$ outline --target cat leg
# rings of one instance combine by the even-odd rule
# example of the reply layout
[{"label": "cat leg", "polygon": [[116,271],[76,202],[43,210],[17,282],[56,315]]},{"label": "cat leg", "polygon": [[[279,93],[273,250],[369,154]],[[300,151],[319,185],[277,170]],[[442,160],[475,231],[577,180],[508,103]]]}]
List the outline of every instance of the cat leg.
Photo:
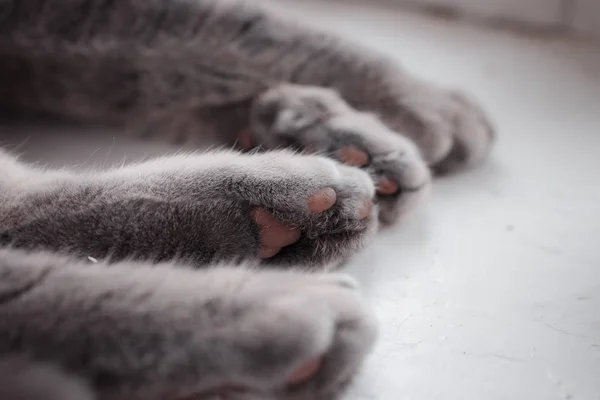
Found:
[{"label": "cat leg", "polygon": [[[228,32],[219,16],[234,5],[228,2],[171,0],[153,0],[141,2],[134,0],[111,1],[103,0],[32,0],[25,2],[13,2],[5,9],[0,6],[0,59],[0,102],[3,106],[52,114],[63,118],[98,124],[110,124],[140,134],[175,140],[215,134],[220,142],[233,141],[227,132],[237,133],[237,127],[247,123],[247,113],[236,113],[231,110],[247,107],[252,98],[270,86],[269,78],[237,55],[235,48],[221,45],[211,38],[222,27],[232,40],[237,34],[235,30]],[[224,113],[227,117],[215,117]]]},{"label": "cat leg", "polygon": [[[427,83],[404,71],[388,58],[329,33],[322,33],[279,15],[254,2],[218,0],[185,1],[181,0],[122,1],[92,0],[32,0],[25,2],[15,2],[8,11],[2,13],[3,23],[0,33],[0,56],[5,61],[0,66],[0,100],[16,105],[76,118],[105,122],[134,123],[147,131],[160,120],[177,121],[193,137],[213,128],[234,130],[243,124],[245,110],[256,96],[275,84],[285,82],[336,89],[354,109],[375,113],[393,131],[408,136],[416,143],[428,164],[440,171],[447,171],[481,162],[489,153],[494,135],[493,127],[480,107],[466,95]],[[227,131],[220,139],[228,142],[232,139]],[[161,136],[168,131],[159,129]]]},{"label": "cat leg", "polygon": [[95,391],[99,399],[114,400],[215,399],[329,400],[339,399],[372,347],[376,332],[374,324],[360,299],[355,282],[346,276],[221,266],[198,270],[170,263],[150,265],[125,262],[111,265],[87,263],[47,253],[28,253],[0,248],[0,355],[25,354],[33,361],[55,366],[78,376]]},{"label": "cat leg", "polygon": [[82,257],[121,259],[134,258],[157,260],[183,259],[200,266],[217,261],[249,259],[272,265],[285,266],[301,265],[322,268],[343,261],[363,246],[377,229],[377,206],[373,202],[375,189],[368,173],[324,157],[296,154],[286,151],[244,155],[239,153],[222,151],[196,155],[180,155],[98,172],[87,173],[43,171],[20,163],[6,154],[0,153],[0,196],[4,196],[0,206],[0,244],[30,249],[41,248],[72,253]]}]

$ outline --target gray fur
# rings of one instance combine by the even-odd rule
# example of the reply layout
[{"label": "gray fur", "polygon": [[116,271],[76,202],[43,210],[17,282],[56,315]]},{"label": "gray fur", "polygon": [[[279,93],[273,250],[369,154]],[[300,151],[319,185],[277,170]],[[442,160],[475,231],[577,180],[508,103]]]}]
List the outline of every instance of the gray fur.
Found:
[{"label": "gray fur", "polygon": [[[47,171],[20,163],[16,158],[0,150],[0,247],[0,324],[0,397],[67,400],[174,399],[190,396],[205,400],[320,400],[340,398],[372,345],[375,335],[372,321],[358,299],[353,283],[343,276],[261,270],[243,265],[257,262],[258,232],[249,215],[252,207],[265,207],[280,220],[301,229],[301,239],[264,263],[274,266],[312,270],[342,261],[365,243],[377,228],[377,218],[389,224],[410,210],[431,185],[427,165],[440,173],[479,163],[490,152],[494,130],[482,110],[464,95],[416,79],[380,55],[331,35],[305,28],[245,0],[0,0],[0,108],[39,112],[84,122],[113,124],[136,133],[173,140],[199,141],[200,135],[211,135],[225,145],[234,145],[241,131],[249,130],[259,151],[288,147],[322,154],[309,156],[280,150],[248,155],[226,152],[168,157],[113,170],[93,172]],[[282,383],[297,366],[325,353],[325,363],[316,376],[295,388]],[[323,213],[308,213],[306,198],[327,186],[336,190],[337,204]],[[370,159],[363,171],[333,162],[339,150],[352,145],[364,150]],[[400,190],[392,195],[376,195],[373,182],[383,177],[394,179]],[[367,219],[358,219],[360,205],[374,197],[378,204]],[[103,259],[98,265],[86,260]]]},{"label": "gray fur", "polygon": [[[0,244],[26,249],[42,249],[72,253],[80,257],[109,258],[114,261],[131,257],[154,261],[163,261],[177,258],[198,266],[216,262],[255,259],[259,249],[258,230],[251,218],[252,207],[263,206],[287,225],[301,228],[302,238],[266,262],[280,266],[300,264],[315,268],[331,263],[336,263],[361,247],[365,240],[371,237],[377,227],[376,208],[372,210],[372,217],[360,220],[357,213],[362,203],[374,196],[373,182],[365,172],[319,156],[296,155],[287,151],[274,151],[261,154],[243,155],[233,152],[218,152],[195,155],[174,156],[97,173],[56,172],[37,169],[20,164],[6,154],[0,153],[0,194]],[[330,210],[314,214],[308,210],[308,197],[328,186],[337,192],[337,201]]]},{"label": "gray fur", "polygon": [[[339,398],[372,345],[375,335],[374,325],[358,299],[355,282],[345,276],[314,274],[220,266],[198,271],[171,264],[144,265],[131,262],[112,264],[86,264],[76,260],[45,253],[26,253],[0,249],[0,354],[22,353],[39,362],[51,362],[64,370],[75,373],[97,392],[100,399],[129,399],[134,400],[175,399],[193,395],[203,398],[219,395],[229,399],[243,399],[250,395],[260,398],[299,400]],[[291,388],[282,384],[295,369],[313,358],[322,355],[325,361],[319,372],[307,382]]]},{"label": "gray fur", "polygon": [[[234,132],[216,132],[224,142],[232,142],[238,129],[248,124],[246,110],[261,92],[277,83],[285,82],[334,88],[354,108],[375,113],[394,131],[407,135],[416,142],[426,160],[432,165],[441,163],[447,168],[478,162],[488,153],[493,133],[490,124],[481,110],[463,95],[436,88],[409,75],[384,57],[331,35],[310,30],[276,15],[249,1],[231,0],[38,0],[16,1],[2,0],[5,5],[4,20],[0,26],[0,56],[5,61],[0,68],[0,99],[14,105],[81,119],[126,124],[155,125],[160,118],[186,128],[188,137],[211,127],[220,126],[210,115],[224,119],[224,114],[239,120],[229,126]],[[459,153],[459,159],[449,163],[444,160]],[[460,151],[451,152],[452,147],[461,147]]]},{"label": "gray fur", "polygon": [[95,396],[82,380],[64,372],[51,365],[34,361],[22,356],[5,356],[0,359],[0,398],[6,400],[94,400]]}]

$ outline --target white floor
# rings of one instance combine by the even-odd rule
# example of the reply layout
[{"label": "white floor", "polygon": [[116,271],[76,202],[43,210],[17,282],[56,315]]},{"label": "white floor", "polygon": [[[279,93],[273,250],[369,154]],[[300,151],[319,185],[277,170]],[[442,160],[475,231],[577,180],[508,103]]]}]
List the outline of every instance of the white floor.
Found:
[{"label": "white floor", "polygon": [[[355,259],[350,270],[362,280],[382,324],[381,342],[349,400],[381,399],[386,400],[600,400],[600,177],[600,49],[519,37],[504,33],[482,31],[385,9],[330,2],[286,2],[279,0],[277,4],[312,23],[333,29],[389,53],[418,74],[441,83],[464,88],[480,99],[499,125],[500,140],[489,163],[477,170],[438,181],[431,200],[404,225],[381,234],[376,243]],[[170,149],[166,146],[90,134],[73,142],[74,132],[65,131],[63,138],[18,134],[13,141],[32,159],[41,159],[60,165],[86,162],[91,165],[138,158]]]}]

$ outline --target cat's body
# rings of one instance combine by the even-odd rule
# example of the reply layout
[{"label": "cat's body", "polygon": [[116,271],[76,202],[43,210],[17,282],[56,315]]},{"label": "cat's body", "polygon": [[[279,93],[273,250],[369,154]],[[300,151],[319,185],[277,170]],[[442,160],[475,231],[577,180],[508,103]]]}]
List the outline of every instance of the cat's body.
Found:
[{"label": "cat's body", "polygon": [[[374,342],[373,323],[358,300],[354,283],[342,276],[313,273],[350,256],[377,230],[378,221],[391,224],[418,202],[430,185],[429,166],[444,171],[475,163],[488,153],[493,132],[482,111],[459,94],[435,88],[404,73],[386,59],[328,34],[315,32],[274,15],[251,2],[220,0],[0,0],[0,104],[11,109],[39,111],[86,122],[114,124],[143,133],[191,141],[208,133],[225,145],[271,150],[288,147],[324,155],[302,155],[283,150],[246,154],[227,152],[174,156],[102,172],[45,171],[22,164],[13,156],[0,150],[0,247],[0,329],[0,394],[20,392],[23,399],[38,400],[21,389],[23,379],[8,379],[1,371],[21,368],[34,381],[71,382],[59,385],[75,393],[58,398],[86,400],[88,395],[104,399],[174,399],[193,395],[205,399],[338,399]],[[291,375],[316,359],[321,367],[297,384],[289,385]],[[259,263],[287,269],[283,272],[256,269]],[[89,394],[78,394],[83,381]]]}]

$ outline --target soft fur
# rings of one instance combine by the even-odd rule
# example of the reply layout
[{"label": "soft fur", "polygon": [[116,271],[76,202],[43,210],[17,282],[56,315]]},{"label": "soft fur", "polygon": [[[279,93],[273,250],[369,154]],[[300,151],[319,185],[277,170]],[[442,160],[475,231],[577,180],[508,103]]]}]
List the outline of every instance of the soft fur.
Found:
[{"label": "soft fur", "polygon": [[[250,152],[223,151],[172,156],[100,172],[50,171],[23,164],[13,155],[0,150],[0,341],[0,397],[23,400],[158,399],[303,400],[340,399],[376,339],[374,323],[359,299],[355,283],[347,277],[317,272],[340,263],[364,245],[381,223],[391,224],[412,209],[430,188],[430,170],[445,172],[479,163],[489,153],[494,131],[481,109],[461,93],[434,87],[407,74],[384,57],[331,35],[304,28],[249,1],[215,0],[0,0],[0,105],[6,110],[39,112],[83,122],[110,124],[142,135],[194,142],[203,134]],[[259,259],[261,232],[250,215],[259,206],[279,221],[301,232],[300,239],[271,257]],[[306,199],[326,187],[334,190],[337,197],[334,206],[320,213],[310,212]],[[309,360],[322,357],[324,362],[316,374],[298,385],[285,385],[287,377]],[[368,158],[361,168],[340,164],[341,154],[348,148],[360,149]],[[384,194],[378,185],[386,179],[395,183],[398,191]],[[366,217],[359,210],[374,201]]]}]

